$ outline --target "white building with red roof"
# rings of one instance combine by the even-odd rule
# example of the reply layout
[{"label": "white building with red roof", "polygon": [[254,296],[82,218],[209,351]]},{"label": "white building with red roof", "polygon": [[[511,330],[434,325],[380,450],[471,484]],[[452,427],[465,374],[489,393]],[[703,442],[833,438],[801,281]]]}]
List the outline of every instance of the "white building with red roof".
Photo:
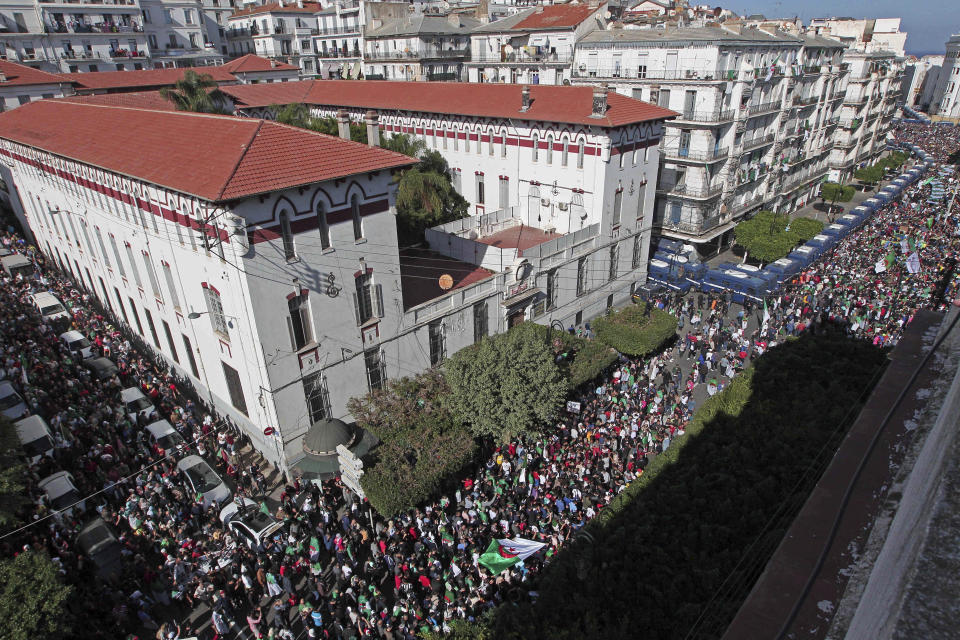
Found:
[{"label": "white building with red roof", "polygon": [[546,5],[539,5],[511,16],[475,28],[471,34],[471,58],[467,63],[469,82],[549,84],[561,84],[569,79],[576,43],[588,33],[606,27],[606,6],[591,0],[590,2]]},{"label": "white building with red roof", "polygon": [[314,14],[322,10],[321,4],[312,2],[278,0],[274,2],[250,6],[236,11],[228,18],[226,34],[230,55],[235,56],[252,53],[270,59],[295,65],[306,75],[313,76],[316,70],[316,56],[313,49],[312,37],[318,34],[318,20]]},{"label": "white building with red roof", "polygon": [[72,83],[61,76],[4,60],[0,60],[0,110],[6,111],[38,99],[60,97],[73,94]]}]

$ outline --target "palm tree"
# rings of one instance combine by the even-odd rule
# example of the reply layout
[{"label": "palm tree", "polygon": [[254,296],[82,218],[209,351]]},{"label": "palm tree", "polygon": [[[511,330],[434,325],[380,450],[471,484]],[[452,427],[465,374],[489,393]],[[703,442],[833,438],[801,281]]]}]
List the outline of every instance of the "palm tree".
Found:
[{"label": "palm tree", "polygon": [[380,146],[385,149],[419,159],[423,153],[427,150],[426,142],[422,139],[403,134],[384,137],[381,141]]},{"label": "palm tree", "polygon": [[217,83],[209,74],[199,74],[192,70],[187,70],[182,77],[175,84],[174,88],[163,88],[160,92],[162,97],[173,102],[178,110],[205,113],[217,113],[224,114],[231,112],[226,105],[227,99],[225,94],[219,90]]}]

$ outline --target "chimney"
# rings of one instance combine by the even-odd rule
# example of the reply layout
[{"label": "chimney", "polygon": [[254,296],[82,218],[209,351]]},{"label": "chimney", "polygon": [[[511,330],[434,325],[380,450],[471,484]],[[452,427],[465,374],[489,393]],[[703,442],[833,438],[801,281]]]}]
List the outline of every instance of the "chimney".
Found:
[{"label": "chimney", "polygon": [[365,120],[367,131],[367,142],[370,147],[379,147],[379,116],[374,110],[366,111]]},{"label": "chimney", "polygon": [[591,118],[600,118],[604,117],[608,107],[607,98],[608,85],[604,83],[593,89],[593,97]]},{"label": "chimney", "polygon": [[521,112],[527,112],[530,108],[532,104],[530,93],[530,88],[528,85],[524,85],[521,90],[521,97],[522,101]]},{"label": "chimney", "polygon": [[338,127],[338,133],[340,137],[346,140],[351,140],[349,118],[346,111],[343,109],[338,110],[336,118]]}]

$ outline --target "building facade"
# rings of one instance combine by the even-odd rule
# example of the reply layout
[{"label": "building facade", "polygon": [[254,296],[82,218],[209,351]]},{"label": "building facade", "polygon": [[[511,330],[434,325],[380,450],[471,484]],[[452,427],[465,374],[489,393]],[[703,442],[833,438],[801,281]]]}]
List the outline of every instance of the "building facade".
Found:
[{"label": "building facade", "polygon": [[470,57],[470,31],[480,25],[476,19],[456,13],[451,13],[446,16],[431,16],[423,14],[414,14],[401,19],[387,21],[379,28],[365,30],[363,60],[366,79],[421,81],[465,81],[464,64]]},{"label": "building facade", "polygon": [[252,6],[238,10],[228,18],[227,35],[228,47],[231,57],[251,53],[266,58],[290,64],[299,67],[302,73],[309,76],[316,75],[317,60],[313,50],[312,37],[318,34],[316,13],[321,10],[320,4],[301,1],[290,3],[280,2]]},{"label": "building facade", "polygon": [[925,112],[929,110],[938,82],[939,74],[943,66],[944,56],[925,56],[919,59],[915,59],[906,63],[903,85],[904,103],[908,106]]},{"label": "building facade", "polygon": [[960,34],[951,36],[946,45],[946,51],[941,70],[938,76],[936,86],[930,104],[930,113],[949,118],[960,118],[960,62],[958,58],[960,54]]},{"label": "building facade", "polygon": [[364,19],[361,15],[362,3],[357,0],[342,0],[329,5],[315,14],[318,24],[318,32],[313,38],[313,51],[317,61],[317,76],[321,78],[335,79],[356,78],[362,71],[357,66],[361,64]]},{"label": "building facade", "polygon": [[901,58],[905,56],[905,44],[908,33],[900,31],[901,18],[856,19],[843,17],[812,19],[808,26],[808,30],[818,34],[827,35],[839,40],[851,49],[866,52],[891,52]]},{"label": "building facade", "polygon": [[73,95],[74,91],[72,83],[60,76],[4,60],[0,60],[0,111],[6,111],[36,100],[61,97],[68,95]]}]

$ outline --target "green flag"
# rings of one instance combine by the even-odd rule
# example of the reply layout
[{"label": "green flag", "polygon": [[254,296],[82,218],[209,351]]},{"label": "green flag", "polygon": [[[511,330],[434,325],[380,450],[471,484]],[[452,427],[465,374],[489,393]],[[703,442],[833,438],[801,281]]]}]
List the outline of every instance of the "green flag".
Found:
[{"label": "green flag", "polygon": [[932,217],[928,217],[926,221],[926,225],[928,229],[932,228],[932,227],[934,223],[934,217],[930,216]]},{"label": "green flag", "polygon": [[266,504],[265,501],[261,501],[259,511],[262,513],[266,515],[271,515],[269,509]]},{"label": "green flag", "polygon": [[308,551],[311,556],[318,554],[320,549],[320,545],[319,540],[315,537],[311,537],[309,543]]},{"label": "green flag", "polygon": [[892,250],[885,258],[886,268],[889,269],[896,263],[896,255]]},{"label": "green flag", "polygon": [[498,541],[494,538],[490,543],[486,551],[480,557],[478,562],[496,575],[519,562],[519,558],[515,556],[508,557],[510,554],[503,555]]}]

